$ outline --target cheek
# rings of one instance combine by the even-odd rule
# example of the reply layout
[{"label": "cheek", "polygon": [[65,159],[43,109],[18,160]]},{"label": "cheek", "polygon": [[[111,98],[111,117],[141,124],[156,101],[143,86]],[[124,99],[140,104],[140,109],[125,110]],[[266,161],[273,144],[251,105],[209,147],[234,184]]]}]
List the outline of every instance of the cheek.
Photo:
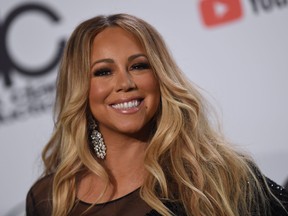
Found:
[{"label": "cheek", "polygon": [[160,88],[158,82],[154,76],[155,75],[149,74],[147,77],[142,79],[141,82],[142,88],[144,89],[151,94],[154,94],[156,98],[157,97],[160,96]]},{"label": "cheek", "polygon": [[140,80],[139,81],[140,88],[146,92],[149,95],[150,99],[154,106],[158,106],[160,102],[160,87],[158,82],[154,76],[155,75],[149,74],[144,79],[144,77]]},{"label": "cheek", "polygon": [[[99,103],[103,102],[106,97],[108,93],[107,92],[107,86],[104,85],[100,83],[95,81],[96,80],[92,80],[90,83],[89,101],[91,107],[92,106],[96,103],[96,104]],[[92,107],[91,108],[92,110]]]}]

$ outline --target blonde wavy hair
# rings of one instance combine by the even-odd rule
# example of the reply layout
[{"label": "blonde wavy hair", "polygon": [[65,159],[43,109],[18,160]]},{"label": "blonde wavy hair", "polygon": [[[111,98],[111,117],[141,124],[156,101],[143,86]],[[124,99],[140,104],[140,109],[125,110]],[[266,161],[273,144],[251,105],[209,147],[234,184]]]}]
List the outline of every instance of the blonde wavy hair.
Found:
[{"label": "blonde wavy hair", "polygon": [[109,16],[98,16],[83,22],[73,32],[65,48],[57,81],[57,91],[55,107],[55,130],[42,155],[45,167],[44,175],[54,174],[52,199],[53,211],[53,216],[60,216],[69,214],[76,202],[76,194],[77,182],[85,173],[92,172],[101,177],[109,184],[109,175],[95,158],[88,141],[87,118],[89,111],[88,99],[90,80],[90,58],[92,50],[92,44],[95,36],[106,28],[117,26],[126,30],[137,37],[142,44],[146,51],[149,62],[159,82],[161,94],[161,107],[156,117],[155,130],[147,148],[145,159],[145,167],[148,171],[148,175],[141,188],[140,195],[145,202],[162,215],[174,215],[163,203],[166,201],[180,203],[188,216],[231,216],[250,215],[253,210],[254,215],[260,214],[260,207],[268,206],[265,200],[261,174],[255,174],[252,161],[249,157],[239,153],[229,145],[218,129],[211,122],[207,110],[207,105],[196,86],[191,84],[175,63],[159,33],[150,25],[141,19],[125,14],[116,14]]}]

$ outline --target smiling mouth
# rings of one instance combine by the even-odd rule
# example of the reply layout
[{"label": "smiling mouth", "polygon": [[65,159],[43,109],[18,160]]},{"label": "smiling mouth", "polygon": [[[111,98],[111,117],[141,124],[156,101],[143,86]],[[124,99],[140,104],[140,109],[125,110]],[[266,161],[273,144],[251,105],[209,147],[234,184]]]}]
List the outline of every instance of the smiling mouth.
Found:
[{"label": "smiling mouth", "polygon": [[115,109],[129,109],[134,108],[139,106],[142,100],[138,99],[136,100],[134,100],[126,102],[115,104],[114,104],[111,106]]}]

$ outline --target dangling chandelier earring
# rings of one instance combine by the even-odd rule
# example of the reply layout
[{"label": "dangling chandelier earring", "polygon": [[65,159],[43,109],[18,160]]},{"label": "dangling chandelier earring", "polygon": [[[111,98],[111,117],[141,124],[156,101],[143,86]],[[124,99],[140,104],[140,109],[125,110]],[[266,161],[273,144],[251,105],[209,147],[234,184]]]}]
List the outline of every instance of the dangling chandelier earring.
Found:
[{"label": "dangling chandelier earring", "polygon": [[89,137],[92,144],[97,157],[101,159],[104,159],[106,155],[106,146],[103,139],[102,134],[97,130],[98,126],[92,116],[90,119],[89,117]]}]

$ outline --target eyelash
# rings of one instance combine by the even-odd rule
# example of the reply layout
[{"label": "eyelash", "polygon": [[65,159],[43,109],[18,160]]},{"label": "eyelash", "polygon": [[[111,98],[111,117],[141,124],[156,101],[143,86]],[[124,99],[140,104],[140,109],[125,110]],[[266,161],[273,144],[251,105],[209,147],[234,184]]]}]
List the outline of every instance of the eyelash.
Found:
[{"label": "eyelash", "polygon": [[[99,77],[102,76],[108,76],[112,74],[112,69],[108,68],[99,68],[101,69],[97,69],[93,74],[93,76]],[[150,69],[150,64],[148,63],[135,63],[137,64],[133,64],[130,68],[130,70],[143,70]]]},{"label": "eyelash", "polygon": [[102,68],[97,70],[92,74],[95,76],[107,76],[111,74],[112,70],[108,68]]},{"label": "eyelash", "polygon": [[141,70],[150,69],[150,64],[148,63],[137,63],[131,66],[132,71],[133,70]]}]

